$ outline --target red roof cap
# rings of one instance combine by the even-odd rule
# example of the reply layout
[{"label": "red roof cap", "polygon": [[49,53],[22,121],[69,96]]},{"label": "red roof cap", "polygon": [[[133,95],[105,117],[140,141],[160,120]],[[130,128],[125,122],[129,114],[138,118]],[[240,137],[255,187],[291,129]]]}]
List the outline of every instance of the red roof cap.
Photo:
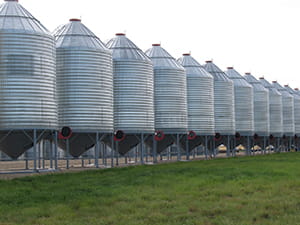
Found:
[{"label": "red roof cap", "polygon": [[251,75],[251,73],[250,72],[246,72],[245,75]]},{"label": "red roof cap", "polygon": [[161,44],[152,44],[152,46],[161,46]]},{"label": "red roof cap", "polygon": [[272,81],[272,83],[277,83],[277,81]]},{"label": "red roof cap", "polygon": [[294,90],[299,91],[299,88],[295,88]]},{"label": "red roof cap", "polygon": [[192,54],[188,53],[184,53],[183,56],[190,56]]},{"label": "red roof cap", "polygon": [[214,61],[210,60],[208,60],[204,62],[208,63],[212,63]]},{"label": "red roof cap", "polygon": [[114,35],[119,36],[125,36],[125,33],[117,33]]},{"label": "red roof cap", "polygon": [[73,18],[72,18],[68,21],[72,22],[76,22],[74,21],[81,22],[81,19]]},{"label": "red roof cap", "polygon": [[289,87],[289,85],[284,85],[284,87]]},{"label": "red roof cap", "polygon": [[227,67],[227,69],[234,69],[234,67]]}]

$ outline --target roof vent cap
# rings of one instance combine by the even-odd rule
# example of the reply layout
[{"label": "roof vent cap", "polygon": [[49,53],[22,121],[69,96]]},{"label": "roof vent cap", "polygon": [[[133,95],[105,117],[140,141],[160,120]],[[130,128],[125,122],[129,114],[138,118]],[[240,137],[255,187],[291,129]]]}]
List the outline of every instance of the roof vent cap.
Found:
[{"label": "roof vent cap", "polygon": [[73,18],[72,18],[68,21],[73,22],[81,22],[81,19]]}]

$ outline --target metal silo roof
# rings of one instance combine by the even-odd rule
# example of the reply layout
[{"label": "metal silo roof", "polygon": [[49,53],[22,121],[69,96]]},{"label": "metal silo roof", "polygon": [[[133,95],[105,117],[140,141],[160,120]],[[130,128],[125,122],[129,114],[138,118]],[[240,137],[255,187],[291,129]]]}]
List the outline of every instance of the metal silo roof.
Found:
[{"label": "metal silo roof", "polygon": [[284,85],[284,88],[292,95],[297,94],[297,91],[292,88],[288,85]]},{"label": "metal silo roof", "polygon": [[282,96],[280,92],[270,83],[262,77],[259,80],[263,86],[269,90],[269,108],[270,116],[269,114],[270,126],[270,134],[274,135],[276,137],[281,137],[283,132],[283,116],[282,109]]},{"label": "metal silo roof", "polygon": [[17,0],[5,0],[5,3],[0,6],[0,30],[10,30],[14,32],[18,31],[18,30],[22,31],[22,33],[28,32],[33,33],[31,32],[46,34],[44,33],[50,34],[50,32],[34,17],[22,6],[19,4]]},{"label": "metal silo roof", "polygon": [[130,40],[124,34],[118,33],[115,38],[111,39],[106,46],[112,50],[114,79],[114,124],[115,130],[122,130],[128,133],[144,132],[145,133],[154,132],[154,119],[153,70],[152,61],[146,56],[144,52],[140,49]]},{"label": "metal silo roof", "polygon": [[206,71],[190,54],[183,54],[183,56],[177,61],[185,68],[187,77],[187,93],[188,115],[188,126],[189,130],[193,130],[199,135],[214,135],[215,131],[214,130],[214,85],[213,76]]},{"label": "metal silo roof", "polygon": [[214,78],[214,103],[215,125],[215,132],[217,132],[226,135],[230,135],[235,134],[235,128],[234,95],[234,88],[233,81],[229,79],[225,73],[220,69],[211,61],[207,61],[203,68],[210,73]]},{"label": "metal silo roof", "polygon": [[108,52],[109,50],[108,49],[102,41],[90,30],[82,23],[80,19],[70,19],[70,22],[64,25],[59,27],[54,33],[54,35],[56,39],[56,47],[59,48],[64,48],[75,47],[82,48],[86,49],[87,48],[98,50],[98,49],[103,50]]},{"label": "metal silo roof", "polygon": [[295,134],[300,135],[300,104],[300,96],[297,92],[297,91],[293,89],[288,85],[284,85],[285,89],[292,95],[293,95],[294,99],[294,112],[295,128]]},{"label": "metal silo roof", "polygon": [[244,77],[251,84],[253,88],[253,95],[254,117],[254,132],[259,135],[264,136],[270,135],[269,134],[269,93],[268,89],[263,86],[260,81],[255,78],[251,73],[246,73]]},{"label": "metal silo roof", "polygon": [[112,50],[113,58],[113,60],[133,60],[151,62],[151,61],[140,48],[137,47],[131,40],[127,38],[125,34],[121,33],[117,33],[115,38],[114,38],[107,42],[106,46],[110,49]]},{"label": "metal silo roof", "polygon": [[292,136],[295,134],[294,114],[294,97],[283,87],[276,81],[273,81],[272,83],[275,88],[282,94],[282,102],[283,112],[282,110],[283,116],[283,132],[285,135]]},{"label": "metal silo roof", "polygon": [[245,78],[241,75],[232,67],[228,67],[227,70],[226,72],[225,70],[226,75],[233,81],[235,87],[246,87],[252,89],[252,86],[247,82]]},{"label": "metal silo roof", "polygon": [[223,71],[218,67],[211,61],[206,61],[206,65],[205,63],[204,68],[207,72],[208,71],[212,76],[213,74],[214,80],[222,80],[226,81],[230,83],[233,83],[228,77],[225,73],[224,71]]},{"label": "metal silo roof", "polygon": [[153,44],[152,48],[148,49],[146,53],[151,59],[153,63],[154,73],[154,97],[155,119],[155,129],[164,131],[169,132],[179,132],[186,131],[188,127],[187,116],[187,104],[186,81],[186,76],[185,69],[164,49],[158,44]]},{"label": "metal silo roof", "polygon": [[244,77],[248,83],[252,85],[253,89],[256,91],[263,91],[268,92],[268,89],[263,86],[263,84],[250,73],[245,73],[245,76]]},{"label": "metal silo roof", "polygon": [[179,58],[177,61],[183,66],[186,71],[186,74],[189,75],[194,75],[200,77],[204,77],[208,78],[213,79],[213,76],[203,68],[203,66],[198,62],[189,54],[183,54],[183,57]]},{"label": "metal silo roof", "polygon": [[173,57],[164,49],[159,45],[161,44],[153,44],[153,47],[149,49],[146,51],[146,55],[151,59],[153,63],[154,69],[165,68],[170,69],[176,69],[184,71],[186,70],[176,61],[174,57]]}]

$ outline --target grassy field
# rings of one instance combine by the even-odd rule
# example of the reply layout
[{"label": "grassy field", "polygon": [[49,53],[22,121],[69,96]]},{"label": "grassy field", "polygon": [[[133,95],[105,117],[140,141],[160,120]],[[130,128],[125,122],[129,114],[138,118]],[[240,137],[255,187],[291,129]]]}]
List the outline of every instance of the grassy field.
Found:
[{"label": "grassy field", "polygon": [[226,224],[246,225],[250,224],[295,225],[300,224],[300,153],[282,153],[277,154],[261,156],[174,163],[151,166],[141,166],[88,171],[77,173],[58,174],[28,177],[17,179],[0,181],[0,224],[11,224],[66,225],[70,224],[79,225],[141,225],[146,224],[177,225],[188,225],[205,224],[209,225]]}]

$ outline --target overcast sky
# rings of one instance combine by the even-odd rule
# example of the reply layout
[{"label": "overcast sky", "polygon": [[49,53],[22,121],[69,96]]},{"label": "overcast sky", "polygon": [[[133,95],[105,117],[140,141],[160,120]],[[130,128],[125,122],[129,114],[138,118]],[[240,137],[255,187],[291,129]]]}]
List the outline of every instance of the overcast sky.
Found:
[{"label": "overcast sky", "polygon": [[190,52],[202,65],[206,60],[213,59],[215,64],[224,70],[229,66],[233,66],[240,73],[250,72],[257,77],[264,76],[268,81],[276,80],[283,85],[288,84],[293,87],[300,87],[300,0],[150,0],[63,0],[19,0],[19,2],[51,31],[61,24],[67,23],[70,18],[82,18],[82,22],[89,28],[104,42],[113,37],[115,33],[122,32],[143,50],[150,48],[152,43],[160,43],[173,57],[178,58],[184,53]]}]

